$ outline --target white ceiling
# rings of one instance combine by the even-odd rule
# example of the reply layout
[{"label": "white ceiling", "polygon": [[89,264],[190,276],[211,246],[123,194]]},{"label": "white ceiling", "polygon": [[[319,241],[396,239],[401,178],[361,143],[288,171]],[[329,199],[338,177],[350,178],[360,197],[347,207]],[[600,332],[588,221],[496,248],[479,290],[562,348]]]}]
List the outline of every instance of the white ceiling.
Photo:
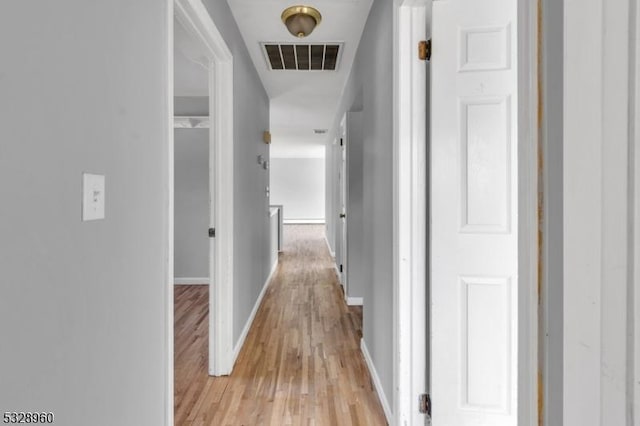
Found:
[{"label": "white ceiling", "polygon": [[[315,135],[312,129],[329,129],[332,125],[341,95],[352,66],[358,44],[373,0],[317,0],[299,3],[317,8],[322,13],[322,21],[308,38],[298,39],[289,33],[280,18],[282,11],[293,4],[290,0],[228,0],[229,4],[259,75],[271,100],[271,119],[270,130],[272,134],[271,155],[275,157],[314,157],[324,155],[324,144],[328,135]],[[270,70],[261,47],[262,42],[293,43],[297,42],[312,43],[344,42],[341,60],[336,71],[316,71]]]}]

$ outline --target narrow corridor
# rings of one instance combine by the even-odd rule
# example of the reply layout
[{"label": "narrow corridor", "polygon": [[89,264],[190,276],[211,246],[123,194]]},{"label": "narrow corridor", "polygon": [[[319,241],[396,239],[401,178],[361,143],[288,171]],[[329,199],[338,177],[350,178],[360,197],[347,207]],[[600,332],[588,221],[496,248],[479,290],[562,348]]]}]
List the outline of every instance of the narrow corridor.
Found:
[{"label": "narrow corridor", "polygon": [[360,350],[362,309],[346,307],[324,238],[322,225],[285,225],[285,246],[278,269],[267,291],[231,376],[214,378],[207,375],[207,318],[208,286],[175,286],[175,425],[385,425],[386,421]]}]

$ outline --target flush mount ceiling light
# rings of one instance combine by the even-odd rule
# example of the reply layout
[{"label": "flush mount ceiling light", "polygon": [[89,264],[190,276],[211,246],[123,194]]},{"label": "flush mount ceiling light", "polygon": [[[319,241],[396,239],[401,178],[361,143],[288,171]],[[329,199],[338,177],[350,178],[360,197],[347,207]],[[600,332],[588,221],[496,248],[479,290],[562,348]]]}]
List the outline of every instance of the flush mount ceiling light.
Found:
[{"label": "flush mount ceiling light", "polygon": [[322,18],[320,12],[315,8],[308,6],[293,6],[284,10],[281,16],[283,22],[291,34],[297,37],[302,38],[308,36],[313,31],[316,26],[320,24]]}]

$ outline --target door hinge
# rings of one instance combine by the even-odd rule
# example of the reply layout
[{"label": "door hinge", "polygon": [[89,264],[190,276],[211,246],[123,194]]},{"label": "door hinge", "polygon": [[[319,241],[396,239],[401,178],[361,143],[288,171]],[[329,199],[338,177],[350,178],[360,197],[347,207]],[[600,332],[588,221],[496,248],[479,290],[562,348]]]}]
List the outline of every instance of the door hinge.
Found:
[{"label": "door hinge", "polygon": [[213,236],[214,238],[216,234],[215,232],[215,228],[209,228],[208,233],[209,237],[213,238]]},{"label": "door hinge", "polygon": [[426,393],[419,395],[419,412],[423,414],[427,414],[430,418],[431,416],[431,402],[430,395]]},{"label": "door hinge", "polygon": [[342,274],[343,270],[343,266],[341,263],[339,266],[339,270]]},{"label": "door hinge", "polygon": [[340,146],[343,146],[344,145],[344,141],[343,138],[340,138]]},{"label": "door hinge", "polygon": [[418,49],[419,59],[425,61],[429,61],[431,57],[432,44],[431,39],[427,40],[423,40],[419,42]]}]

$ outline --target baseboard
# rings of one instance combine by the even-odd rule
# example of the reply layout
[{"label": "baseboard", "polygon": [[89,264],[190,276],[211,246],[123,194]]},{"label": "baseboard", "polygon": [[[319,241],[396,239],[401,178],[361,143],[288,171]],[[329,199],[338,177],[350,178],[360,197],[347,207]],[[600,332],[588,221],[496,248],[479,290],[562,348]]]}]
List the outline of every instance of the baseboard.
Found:
[{"label": "baseboard", "polygon": [[271,270],[267,279],[265,282],[264,287],[268,286],[269,283],[275,273],[278,266],[279,260],[279,256],[276,256],[275,262],[273,264]]},{"label": "baseboard", "polygon": [[379,376],[371,358],[370,354],[367,348],[364,338],[361,338],[361,350],[369,371],[371,377],[373,381],[377,394],[382,406],[388,424],[391,425],[393,424],[392,419],[392,414],[389,402],[384,392]]},{"label": "baseboard", "polygon": [[323,219],[284,219],[283,222],[285,224],[325,224],[325,220]]},{"label": "baseboard", "polygon": [[346,300],[346,302],[348,306],[363,306],[363,298],[361,297],[348,297],[347,295]]},{"label": "baseboard", "polygon": [[335,253],[332,249],[325,232],[324,239],[325,241],[329,252],[332,258],[335,258]]},{"label": "baseboard", "polygon": [[233,353],[232,365],[236,366],[235,365],[237,358],[249,332],[266,291],[277,269],[278,263],[278,258],[273,265],[269,275],[266,280],[250,314],[250,315],[234,348]]},{"label": "baseboard", "polygon": [[178,278],[174,278],[174,285],[209,285],[210,281],[208,277],[176,277]]}]

